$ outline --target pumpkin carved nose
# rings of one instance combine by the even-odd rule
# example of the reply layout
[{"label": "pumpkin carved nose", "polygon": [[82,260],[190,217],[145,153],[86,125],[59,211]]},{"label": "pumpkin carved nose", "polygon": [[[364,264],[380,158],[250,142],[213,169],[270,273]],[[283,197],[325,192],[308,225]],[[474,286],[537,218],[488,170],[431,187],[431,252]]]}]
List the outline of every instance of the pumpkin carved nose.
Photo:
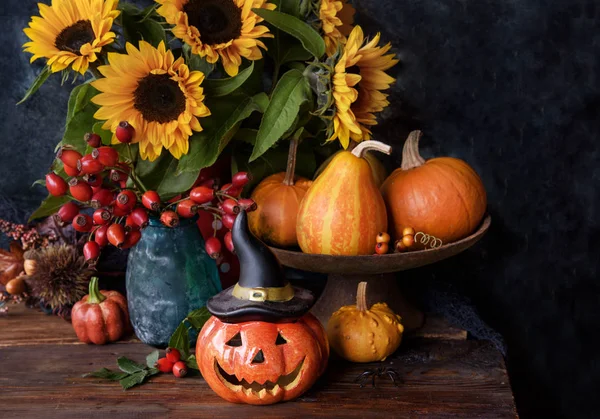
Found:
[{"label": "pumpkin carved nose", "polygon": [[264,361],[264,355],[262,350],[259,350],[252,361],[252,364],[256,364],[263,363]]}]

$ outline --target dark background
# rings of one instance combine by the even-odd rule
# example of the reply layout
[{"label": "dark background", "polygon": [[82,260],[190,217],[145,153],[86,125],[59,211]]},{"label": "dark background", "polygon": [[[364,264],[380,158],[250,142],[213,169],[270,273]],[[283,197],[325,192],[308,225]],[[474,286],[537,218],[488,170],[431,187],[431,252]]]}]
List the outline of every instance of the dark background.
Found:
[{"label": "dark background", "polygon": [[[600,87],[600,2],[589,0],[356,0],[367,34],[381,29],[384,40],[393,42],[402,62],[396,69],[398,80],[390,98],[393,105],[385,111],[376,138],[400,145],[410,129],[418,127],[426,133],[421,145],[425,157],[448,155],[463,158],[477,170],[486,185],[492,222],[491,231],[477,247],[448,261],[402,274],[402,282],[418,294],[427,308],[441,312],[468,329],[474,337],[491,338],[505,353],[519,412],[523,418],[569,417],[573,418],[600,417],[597,394],[600,387],[600,352],[594,344],[599,331],[600,297],[598,278],[600,207],[599,186],[600,170],[599,121]],[[14,107],[41,67],[28,65],[29,55],[20,52],[25,40],[22,29],[37,9],[35,0],[1,0],[0,121],[1,154],[0,163],[0,217],[22,222],[45,195],[42,189],[28,187],[45,173],[53,158],[53,148],[60,139],[70,87],[60,88],[59,76],[50,79],[33,101]],[[139,0],[139,4],[149,5],[151,0]]]}]

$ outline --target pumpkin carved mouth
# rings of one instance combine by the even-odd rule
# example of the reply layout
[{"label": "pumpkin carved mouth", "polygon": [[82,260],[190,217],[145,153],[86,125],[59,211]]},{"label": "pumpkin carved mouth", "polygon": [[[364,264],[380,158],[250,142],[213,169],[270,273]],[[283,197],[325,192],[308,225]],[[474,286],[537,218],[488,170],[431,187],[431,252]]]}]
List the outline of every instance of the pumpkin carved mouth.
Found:
[{"label": "pumpkin carved mouth", "polygon": [[216,359],[214,365],[216,374],[223,384],[234,391],[243,391],[248,395],[252,394],[261,398],[267,395],[267,392],[273,395],[277,394],[281,389],[290,390],[297,386],[299,382],[304,364],[304,358],[293,371],[286,375],[281,375],[275,383],[268,380],[262,384],[255,381],[249,382],[244,378],[240,380],[234,375],[227,373],[220,365]]}]

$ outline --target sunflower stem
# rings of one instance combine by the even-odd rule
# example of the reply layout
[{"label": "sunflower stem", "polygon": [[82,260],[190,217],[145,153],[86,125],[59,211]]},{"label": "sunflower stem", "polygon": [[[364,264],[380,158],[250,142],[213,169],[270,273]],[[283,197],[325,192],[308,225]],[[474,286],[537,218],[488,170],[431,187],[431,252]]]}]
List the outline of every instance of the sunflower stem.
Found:
[{"label": "sunflower stem", "polygon": [[90,304],[99,304],[106,300],[106,296],[105,296],[99,291],[98,282],[98,277],[92,277],[89,284],[89,294],[88,301],[86,301]]},{"label": "sunflower stem", "polygon": [[282,184],[289,186],[293,186],[294,184],[295,169],[298,144],[298,139],[294,136],[290,141],[289,151],[288,154],[287,167],[285,177]]},{"label": "sunflower stem", "polygon": [[147,189],[143,183],[138,177],[135,173],[135,168],[133,164],[133,158],[131,148],[131,144],[127,142],[127,147],[129,159],[131,163],[131,168],[130,175],[134,183],[136,183],[143,193],[144,193],[148,190]]}]

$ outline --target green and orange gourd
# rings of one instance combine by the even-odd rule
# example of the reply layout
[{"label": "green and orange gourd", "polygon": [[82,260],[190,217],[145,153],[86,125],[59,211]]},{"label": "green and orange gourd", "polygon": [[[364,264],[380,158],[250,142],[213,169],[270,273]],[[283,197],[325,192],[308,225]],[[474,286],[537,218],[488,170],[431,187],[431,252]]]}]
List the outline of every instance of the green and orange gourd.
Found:
[{"label": "green and orange gourd", "polygon": [[313,183],[303,199],[298,213],[296,230],[299,247],[306,253],[350,256],[372,254],[378,232],[387,230],[387,215],[385,205],[377,184],[375,182],[370,164],[364,157],[365,152],[373,150],[389,154],[392,147],[377,141],[364,141],[356,146],[352,151],[343,151],[336,154],[329,164]]}]

